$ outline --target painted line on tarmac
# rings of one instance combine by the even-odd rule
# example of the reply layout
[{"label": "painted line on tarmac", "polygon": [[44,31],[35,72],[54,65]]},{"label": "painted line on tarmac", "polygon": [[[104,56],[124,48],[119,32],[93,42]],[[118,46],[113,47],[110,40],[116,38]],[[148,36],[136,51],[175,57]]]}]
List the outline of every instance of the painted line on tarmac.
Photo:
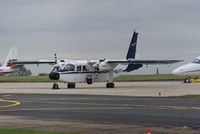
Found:
[{"label": "painted line on tarmac", "polygon": [[0,108],[13,107],[21,104],[21,102],[13,100],[8,100],[0,99],[0,102],[5,102],[10,103],[12,104],[4,105],[0,106]]},{"label": "painted line on tarmac", "polygon": [[[86,103],[70,102],[49,102],[33,101],[23,101],[26,102],[41,103],[48,104],[52,104],[67,105],[65,104],[69,105],[73,105],[90,106],[105,106],[100,108],[101,109],[129,109],[140,108],[144,109],[148,108],[155,109],[166,109],[183,110],[200,110],[200,107],[190,106],[181,106],[165,105],[167,106],[161,105],[144,105],[140,104],[142,105],[136,104],[115,104],[109,103],[111,104],[107,103],[106,104],[94,103]],[[83,108],[68,108],[71,109],[85,109]],[[96,108],[89,108],[92,109],[99,109],[95,107]],[[65,107],[64,109],[66,109]],[[108,107],[110,108],[107,108]]]},{"label": "painted line on tarmac", "polygon": [[[28,111],[52,111],[69,110],[127,110],[132,109],[135,107],[131,106],[130,107],[128,106],[120,106],[118,107],[113,106],[109,107],[79,107],[69,108],[65,107],[57,108],[25,108],[9,109],[0,109],[0,111]],[[149,108],[167,109],[182,110],[191,110],[189,109],[196,110],[200,110],[200,107],[186,107],[170,106],[160,106],[156,107],[148,107]],[[136,106],[135,108],[147,108],[147,106],[148,105],[134,105]],[[15,104],[11,105],[9,106],[15,106]]]},{"label": "painted line on tarmac", "polygon": [[12,109],[3,109],[1,110],[0,108],[0,112],[13,111],[53,111],[68,110],[121,110],[125,109],[123,110],[133,109],[131,108],[118,107],[116,108],[108,107],[106,108],[26,108]]}]

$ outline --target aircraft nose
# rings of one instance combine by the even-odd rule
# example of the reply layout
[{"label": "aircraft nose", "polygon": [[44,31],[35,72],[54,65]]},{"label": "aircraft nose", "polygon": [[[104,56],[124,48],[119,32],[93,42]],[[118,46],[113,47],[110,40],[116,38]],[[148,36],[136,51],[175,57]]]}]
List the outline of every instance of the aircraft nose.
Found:
[{"label": "aircraft nose", "polygon": [[49,74],[49,78],[52,80],[59,80],[60,76],[60,74],[56,72],[53,72]]},{"label": "aircraft nose", "polygon": [[181,70],[182,69],[178,68],[174,70],[173,69],[172,74],[176,75],[180,75],[181,74]]}]

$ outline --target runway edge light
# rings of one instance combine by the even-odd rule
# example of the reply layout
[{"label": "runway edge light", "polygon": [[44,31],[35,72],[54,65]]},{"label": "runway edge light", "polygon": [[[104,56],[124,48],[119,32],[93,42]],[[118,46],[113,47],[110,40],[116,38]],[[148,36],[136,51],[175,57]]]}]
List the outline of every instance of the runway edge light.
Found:
[{"label": "runway edge light", "polygon": [[151,132],[151,128],[146,128],[146,134],[153,134]]}]

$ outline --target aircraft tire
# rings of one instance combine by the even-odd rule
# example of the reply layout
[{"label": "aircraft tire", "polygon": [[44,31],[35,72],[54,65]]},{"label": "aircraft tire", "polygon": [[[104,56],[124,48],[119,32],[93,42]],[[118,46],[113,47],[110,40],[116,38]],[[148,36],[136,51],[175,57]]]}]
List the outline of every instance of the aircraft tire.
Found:
[{"label": "aircraft tire", "polygon": [[59,89],[59,85],[56,83],[53,84],[53,89]]},{"label": "aircraft tire", "polygon": [[87,80],[87,84],[89,84],[89,85],[93,83],[92,77],[90,76],[88,76],[86,82]]},{"label": "aircraft tire", "polygon": [[67,87],[70,88],[75,88],[75,83],[68,83]]},{"label": "aircraft tire", "polygon": [[114,88],[115,86],[113,82],[109,83],[107,83],[106,86],[108,88]]},{"label": "aircraft tire", "polygon": [[191,78],[185,78],[184,83],[191,83]]}]

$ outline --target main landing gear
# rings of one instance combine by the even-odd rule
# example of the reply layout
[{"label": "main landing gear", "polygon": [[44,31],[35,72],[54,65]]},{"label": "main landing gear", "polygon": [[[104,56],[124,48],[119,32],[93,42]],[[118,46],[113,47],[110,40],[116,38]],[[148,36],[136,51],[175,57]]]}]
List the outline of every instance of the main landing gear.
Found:
[{"label": "main landing gear", "polygon": [[69,88],[75,88],[75,83],[68,83],[67,86]]},{"label": "main landing gear", "polygon": [[115,86],[113,82],[109,83],[107,83],[106,86],[106,88],[114,88]]},{"label": "main landing gear", "polygon": [[[75,83],[68,83],[67,86],[69,88],[75,88]],[[59,89],[59,85],[56,83],[54,83],[52,89]]]},{"label": "main landing gear", "polygon": [[[113,82],[108,83],[106,84],[106,88],[114,88],[115,86]],[[67,86],[69,88],[75,88],[75,86],[76,88],[75,83],[68,83]],[[59,89],[59,85],[56,83],[54,83],[52,89]]]}]

